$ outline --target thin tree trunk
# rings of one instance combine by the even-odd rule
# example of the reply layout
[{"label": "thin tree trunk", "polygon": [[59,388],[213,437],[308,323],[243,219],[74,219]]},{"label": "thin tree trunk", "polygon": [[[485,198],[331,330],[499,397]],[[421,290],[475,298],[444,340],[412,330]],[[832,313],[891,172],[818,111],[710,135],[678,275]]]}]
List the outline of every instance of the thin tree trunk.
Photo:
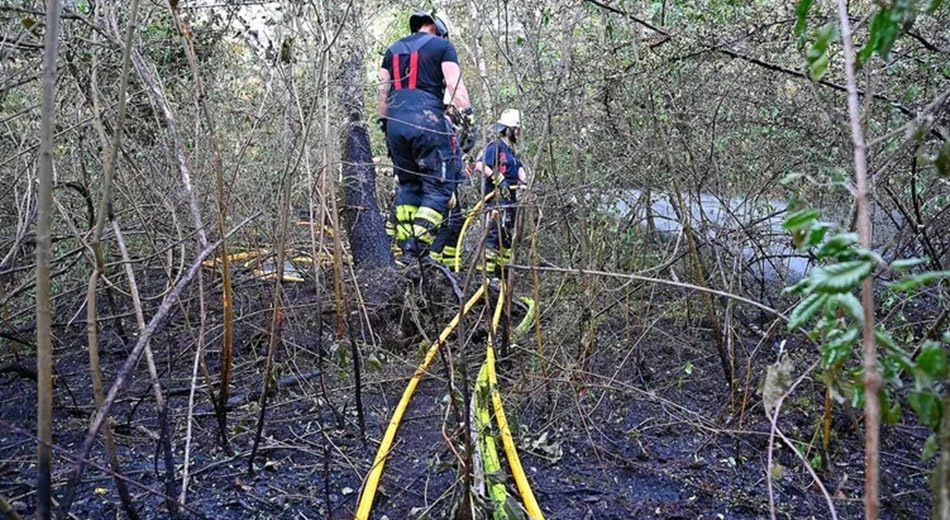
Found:
[{"label": "thin tree trunk", "polygon": [[[159,442],[163,453],[165,468],[165,484],[166,504],[173,517],[177,516],[178,510],[177,504],[172,497],[176,496],[175,487],[175,467],[171,444],[171,429],[169,425],[170,419],[167,405],[164,396],[150,343],[146,342],[144,348],[147,366],[156,403],[160,432]],[[117,221],[113,219],[112,226],[124,265],[129,286],[130,293],[140,334],[144,333],[146,323],[137,284],[132,266],[132,261],[124,241],[122,233]]]},{"label": "thin tree trunk", "polygon": [[936,489],[934,505],[934,517],[940,520],[950,520],[950,394],[944,396],[944,414],[941,421],[938,437],[940,448],[940,454],[935,471],[937,475]]},{"label": "thin tree trunk", "polygon": [[21,520],[21,516],[15,511],[3,497],[0,497],[0,512],[5,516],[7,520]]},{"label": "thin tree trunk", "polygon": [[[96,407],[101,407],[104,399],[101,367],[99,359],[97,303],[96,296],[99,278],[105,273],[105,260],[101,242],[101,238],[106,219],[110,214],[113,180],[121,148],[121,141],[127,109],[127,92],[130,67],[130,54],[137,20],[138,0],[131,1],[128,24],[123,45],[120,80],[117,103],[117,114],[110,147],[104,125],[100,118],[99,100],[96,88],[98,67],[94,57],[89,94],[96,116],[93,120],[98,131],[103,150],[103,170],[102,189],[91,239],[91,246],[94,257],[93,273],[90,278],[87,295],[87,332],[91,379]],[[115,474],[115,482],[123,509],[129,518],[135,520],[138,516],[121,469],[114,442],[111,420],[106,420],[104,436],[111,467]],[[114,314],[118,314],[111,290],[106,291]],[[121,318],[116,318],[116,325],[121,324]],[[119,330],[120,336],[125,337],[124,331]]]},{"label": "thin tree trunk", "polygon": [[[877,520],[879,512],[879,457],[880,404],[879,399],[880,378],[877,371],[877,357],[874,339],[874,301],[872,277],[867,276],[862,283],[862,304],[864,312],[863,337],[864,357],[863,361],[865,397],[865,491],[864,501],[866,520]],[[853,141],[857,207],[857,224],[860,245],[869,251],[872,245],[870,212],[869,183],[868,179],[865,136],[861,121],[860,106],[855,68],[855,54],[846,0],[838,0],[838,12],[841,25],[848,99],[848,110]]]},{"label": "thin tree trunk", "polygon": [[[127,383],[132,371],[139,361],[150,338],[160,327],[183,292],[201,268],[203,262],[218,246],[217,241],[201,251],[187,271],[167,294],[135,344],[131,352],[119,370],[102,404],[93,418],[77,453],[74,457],[76,464],[64,497],[59,506],[59,516],[64,518],[68,517],[74,496],[75,483],[80,482],[91,450],[97,436],[120,392]],[[254,214],[230,230],[229,235],[242,228],[259,214]]]},{"label": "thin tree trunk", "polygon": [[[341,97],[341,103],[347,116],[344,130],[343,157],[343,184],[345,203],[342,214],[347,230],[351,253],[356,267],[372,269],[390,267],[394,262],[389,239],[385,232],[385,221],[376,198],[376,173],[371,154],[369,136],[363,120],[363,88],[365,80],[363,53],[357,50],[352,55],[345,67]],[[378,303],[381,295],[373,292],[369,297],[373,303]]]},{"label": "thin tree trunk", "polygon": [[[208,135],[217,190],[217,221],[219,234],[223,236],[226,231],[225,224],[227,209],[227,201],[224,184],[224,174],[218,137],[214,126],[214,122],[207,98],[205,86],[200,76],[190,28],[179,16],[177,8],[178,0],[171,0],[168,4],[169,10],[175,25],[182,37],[183,47],[187,57],[197,91],[198,102]],[[222,240],[220,256],[222,275],[222,332],[221,359],[221,386],[217,411],[224,451],[230,452],[227,433],[227,406],[233,361],[233,324],[232,287],[227,242]]]},{"label": "thin tree trunk", "polygon": [[42,81],[42,102],[40,127],[39,178],[36,242],[36,330],[37,352],[37,518],[45,520],[51,518],[52,493],[51,470],[52,448],[53,402],[52,373],[53,369],[50,259],[52,246],[51,229],[53,179],[53,159],[52,155],[56,99],[55,87],[59,37],[60,0],[47,0]]},{"label": "thin tree trunk", "polygon": [[[261,388],[260,407],[250,455],[248,459],[248,475],[254,475],[254,462],[265,424],[269,390],[272,384],[272,373],[278,347],[281,341],[281,333],[283,320],[282,297],[282,285],[284,273],[285,252],[291,208],[291,190],[294,167],[288,160],[281,176],[282,187],[278,206],[279,219],[277,233],[274,286],[272,296],[272,315],[267,355]],[[291,39],[284,39],[283,46],[282,61],[285,96],[284,106],[283,157],[290,157],[293,150],[292,127],[293,99],[291,58],[292,52]]]}]

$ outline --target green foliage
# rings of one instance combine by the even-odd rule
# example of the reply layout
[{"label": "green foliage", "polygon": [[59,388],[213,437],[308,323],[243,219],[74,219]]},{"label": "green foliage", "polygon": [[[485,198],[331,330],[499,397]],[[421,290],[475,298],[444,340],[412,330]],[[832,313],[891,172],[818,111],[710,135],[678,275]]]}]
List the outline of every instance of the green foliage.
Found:
[{"label": "green foliage", "polygon": [[941,147],[934,161],[937,172],[941,177],[950,178],[950,141],[945,141]]},{"label": "green foliage", "polygon": [[799,0],[799,1],[796,7],[796,23],[794,27],[794,32],[795,36],[802,36],[806,27],[808,13],[813,3],[813,0]]},{"label": "green foliage", "polygon": [[[856,361],[854,353],[861,337],[864,323],[864,307],[854,294],[869,275],[883,263],[877,255],[858,246],[856,234],[838,232],[823,242],[810,240],[801,244],[800,249],[812,251],[817,259],[828,263],[814,269],[808,277],[785,292],[803,294],[803,298],[790,314],[788,327],[793,330],[805,327],[817,317],[808,334],[820,344],[819,348],[823,381],[832,388],[833,395],[849,398],[854,407],[862,406],[864,401],[863,366]],[[921,423],[936,433],[942,420],[944,391],[943,383],[948,374],[948,361],[945,347],[934,340],[923,343],[916,358],[903,350],[887,330],[877,327],[873,338],[883,351],[879,361],[883,384],[880,393],[882,422],[890,424],[900,421],[901,407],[893,392],[902,387],[908,377],[913,384],[906,400]],[[815,228],[821,229],[821,237],[833,226],[819,221],[817,211],[801,210],[789,216],[783,226],[795,236],[810,236]],[[950,271],[927,271],[908,275],[889,286],[891,290],[908,292],[934,281],[950,278]],[[893,273],[903,273],[926,264],[929,260],[925,258],[896,259],[888,267]],[[932,456],[936,449],[928,442],[923,455]]]},{"label": "green foliage", "polygon": [[916,289],[921,286],[937,280],[950,278],[950,271],[930,271],[906,277],[890,285],[890,288],[897,291],[910,291]]},{"label": "green foliage", "polygon": [[839,38],[839,33],[838,26],[830,21],[817,31],[813,42],[809,47],[806,54],[806,60],[809,76],[814,81],[820,81],[827,71],[829,64],[829,57],[828,53],[831,43]]}]

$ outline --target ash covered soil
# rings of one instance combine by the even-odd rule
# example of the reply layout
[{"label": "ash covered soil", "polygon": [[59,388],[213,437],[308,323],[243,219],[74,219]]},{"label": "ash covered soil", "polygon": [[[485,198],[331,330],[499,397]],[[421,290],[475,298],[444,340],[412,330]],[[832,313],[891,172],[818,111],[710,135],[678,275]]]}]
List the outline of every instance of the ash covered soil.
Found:
[{"label": "ash covered soil", "polygon": [[[576,316],[555,307],[544,311],[541,353],[532,334],[515,339],[498,365],[501,391],[523,465],[547,519],[711,518],[752,519],[769,517],[767,454],[770,429],[756,388],[776,353],[756,337],[736,345],[741,362],[736,393],[731,398],[711,336],[698,322],[688,329],[675,313],[648,324],[610,314],[600,323],[595,345],[582,362],[577,355],[586,336],[578,332]],[[283,333],[276,366],[277,389],[269,400],[262,440],[250,474],[247,466],[257,419],[267,345],[271,284],[244,279],[235,292],[235,368],[228,417],[230,454],[222,450],[216,418],[200,370],[195,400],[186,517],[237,518],[351,518],[382,434],[425,346],[420,328],[433,339],[454,311],[448,303],[420,305],[409,288],[399,304],[370,310],[375,335],[355,333],[363,359],[362,394],[366,436],[360,434],[348,334],[337,340],[338,322],[330,294],[321,307],[312,284],[288,285]],[[441,518],[450,516],[459,501],[461,432],[450,408],[447,358],[441,355],[430,368],[404,417],[375,502],[373,518]],[[779,425],[814,469],[832,498],[840,519],[862,516],[863,438],[860,413],[836,406],[830,450],[823,452],[820,433],[824,391],[820,382],[808,377],[787,400]],[[64,322],[77,311],[78,302],[56,307],[55,355],[54,485],[60,497],[74,462],[68,457],[78,449],[94,409],[83,322]],[[130,488],[139,514],[145,518],[169,517],[161,491],[165,476],[158,443],[159,424],[144,361],[111,413],[123,472],[143,487]],[[9,427],[0,430],[0,493],[25,517],[35,508],[35,382],[25,374],[0,374],[0,416]],[[197,295],[192,293],[152,341],[162,385],[168,395],[175,466],[175,494],[180,493],[192,372],[199,321]],[[884,427],[882,434],[882,518],[928,518],[930,513],[929,474],[933,465],[918,458],[927,434],[908,418],[906,423]],[[829,518],[827,503],[798,455],[777,440],[771,475],[778,518]],[[96,467],[86,469],[72,512],[79,518],[123,517],[113,477]],[[104,378],[108,387],[134,340],[131,307],[118,298],[125,341],[115,319],[107,319],[100,332]],[[465,319],[467,374],[472,381],[484,357],[483,305]],[[208,370],[217,377],[221,325],[219,308],[208,311]],[[3,349],[0,365],[31,367],[35,356],[29,346],[17,345]],[[813,346],[786,345],[795,363],[795,377],[814,360]],[[459,340],[450,340],[456,385],[461,380]],[[103,467],[109,464],[100,436],[91,459]],[[681,296],[672,292],[651,303],[675,309]],[[751,377],[746,378],[745,362],[753,354]],[[509,475],[509,494],[518,496]],[[348,322],[360,323],[355,311]],[[320,372],[320,350],[326,357]]]}]

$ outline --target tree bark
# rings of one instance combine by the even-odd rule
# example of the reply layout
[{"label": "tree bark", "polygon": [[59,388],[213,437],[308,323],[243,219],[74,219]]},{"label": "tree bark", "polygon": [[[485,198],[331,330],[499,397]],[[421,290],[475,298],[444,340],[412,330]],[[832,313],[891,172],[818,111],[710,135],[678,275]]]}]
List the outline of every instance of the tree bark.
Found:
[{"label": "tree bark", "polygon": [[343,131],[343,185],[344,195],[343,220],[348,234],[351,253],[356,267],[372,269],[390,267],[394,262],[388,238],[385,232],[385,221],[376,197],[376,173],[372,157],[369,135],[363,120],[364,55],[358,43],[344,68],[343,83],[340,100],[346,115],[346,125]]},{"label": "tree bark", "polygon": [[52,377],[53,366],[52,353],[51,274],[51,251],[52,247],[51,230],[53,178],[53,141],[56,104],[56,81],[60,12],[60,0],[48,0],[44,42],[44,60],[42,78],[42,101],[40,131],[39,174],[36,244],[36,300],[37,384],[37,519],[47,519],[51,517],[52,493],[51,475],[53,408]]}]

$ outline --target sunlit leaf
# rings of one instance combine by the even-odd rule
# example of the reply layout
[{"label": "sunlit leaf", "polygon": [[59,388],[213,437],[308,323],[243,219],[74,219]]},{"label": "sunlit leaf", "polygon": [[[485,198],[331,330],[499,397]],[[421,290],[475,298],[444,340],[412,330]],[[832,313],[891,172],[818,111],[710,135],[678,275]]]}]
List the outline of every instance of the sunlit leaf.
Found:
[{"label": "sunlit leaf", "polygon": [[820,215],[820,211],[813,209],[804,209],[794,213],[787,218],[782,225],[783,228],[789,231],[793,231],[808,228],[814,220],[816,220]]},{"label": "sunlit leaf", "polygon": [[851,293],[841,293],[835,295],[833,300],[842,310],[846,315],[860,325],[864,323],[864,309],[858,298]]},{"label": "sunlit leaf", "polygon": [[872,22],[872,33],[876,30],[877,34],[875,38],[875,49],[880,57],[886,60],[890,58],[890,52],[898,36],[900,27],[898,14],[893,8],[882,8],[875,16]]},{"label": "sunlit leaf", "polygon": [[938,426],[942,415],[942,408],[940,400],[930,389],[919,391],[912,391],[908,397],[908,401],[912,409],[916,412],[921,423],[935,431]]},{"label": "sunlit leaf", "polygon": [[896,260],[890,264],[890,268],[895,271],[905,271],[910,269],[916,266],[929,262],[929,258],[923,257],[925,258],[914,258],[902,259]]},{"label": "sunlit leaf", "polygon": [[824,222],[820,222],[812,225],[811,229],[808,232],[807,237],[803,243],[799,247],[803,249],[810,249],[820,244],[823,240],[829,230],[831,229],[832,225]]},{"label": "sunlit leaf", "polygon": [[798,304],[789,317],[788,329],[793,330],[799,328],[811,319],[822,307],[829,297],[827,294],[820,294],[816,293],[808,296]]},{"label": "sunlit leaf", "polygon": [[941,345],[933,341],[928,341],[923,346],[920,353],[917,358],[917,367],[933,380],[941,380],[945,378],[947,374],[948,364],[946,351]]},{"label": "sunlit leaf", "polygon": [[896,423],[900,420],[901,412],[901,407],[899,402],[893,399],[889,391],[881,391],[880,408],[881,406],[881,418],[883,423],[891,425]]},{"label": "sunlit leaf", "polygon": [[857,233],[840,233],[830,238],[820,249],[816,254],[817,259],[823,259],[837,256],[850,248],[853,244],[857,243],[859,237]]},{"label": "sunlit leaf", "polygon": [[814,81],[820,81],[824,76],[829,65],[829,58],[827,53],[827,49],[821,49],[814,46],[811,46],[808,51],[806,57],[808,65],[809,77]]},{"label": "sunlit leaf", "polygon": [[843,262],[816,269],[812,276],[814,283],[814,289],[819,292],[836,293],[849,291],[857,287],[860,282],[872,272],[874,266],[871,262],[864,260],[853,260],[851,261]]},{"label": "sunlit leaf", "polygon": [[930,271],[916,275],[907,277],[906,277],[890,285],[890,288],[897,291],[909,291],[931,282],[947,278],[950,278],[950,271]]},{"label": "sunlit leaf", "polygon": [[813,0],[799,0],[796,7],[796,16],[797,20],[794,29],[794,33],[797,37],[804,33],[807,23],[807,16],[811,6],[813,4]]},{"label": "sunlit leaf", "polygon": [[936,434],[931,434],[926,440],[920,456],[921,461],[926,461],[930,459],[936,455],[939,447]]},{"label": "sunlit leaf", "polygon": [[853,347],[859,338],[860,332],[858,328],[852,327],[836,336],[821,347],[822,355],[822,366],[825,370],[831,368],[849,359],[852,353]]},{"label": "sunlit leaf", "polygon": [[828,23],[817,31],[815,40],[806,52],[806,61],[808,68],[810,78],[814,81],[818,81],[823,77],[827,70],[829,63],[829,59],[828,52],[831,42],[837,39],[838,35],[838,30],[836,25],[832,23]]}]

